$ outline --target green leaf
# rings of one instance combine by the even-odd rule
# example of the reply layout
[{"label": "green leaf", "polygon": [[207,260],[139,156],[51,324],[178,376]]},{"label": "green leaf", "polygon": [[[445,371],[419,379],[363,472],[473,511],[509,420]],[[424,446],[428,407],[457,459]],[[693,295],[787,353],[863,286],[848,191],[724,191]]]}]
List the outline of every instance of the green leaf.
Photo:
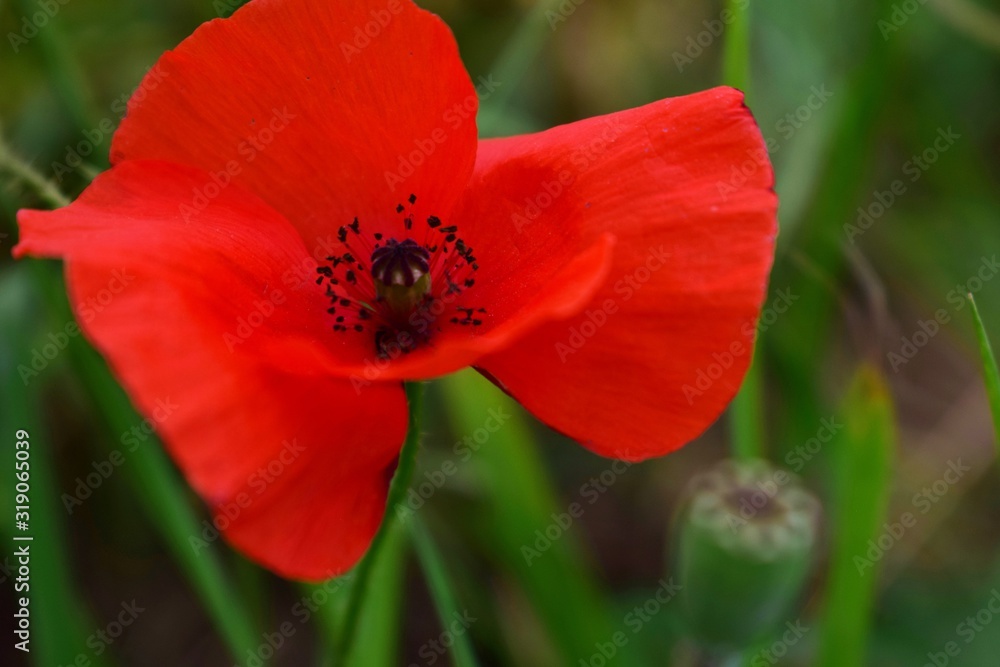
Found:
[{"label": "green leaf", "polygon": [[[427,584],[435,604],[442,627],[449,628],[457,620],[464,619],[467,614],[460,611],[447,572],[447,568],[430,534],[420,519],[419,515],[414,513],[405,520],[426,579]],[[477,663],[468,632],[468,628],[463,625],[466,631],[452,632],[453,643],[451,653],[456,667],[476,667]]]},{"label": "green leaf", "polygon": [[[131,454],[130,465],[124,467],[138,500],[198,595],[234,657],[240,661],[256,644],[254,626],[244,604],[225,575],[219,558],[217,545],[209,545],[196,553],[189,539],[200,535],[202,526],[190,500],[188,488],[158,442],[151,439],[145,446],[139,447]],[[70,357],[78,375],[85,384],[110,432],[114,434],[124,433],[141,421],[127,396],[111,375],[106,365],[93,349],[79,339],[73,339],[68,346]],[[69,321],[72,317],[65,299],[62,281],[50,271],[51,267],[35,262],[40,283],[46,286],[48,295],[46,300],[58,321]]]},{"label": "green leaf", "polygon": [[893,404],[883,377],[877,369],[867,365],[860,368],[847,395],[843,411],[845,426],[837,438],[830,443],[832,488],[831,492],[832,536],[831,557],[822,612],[823,625],[817,664],[821,667],[868,664],[866,654],[878,580],[879,564],[867,560],[870,542],[878,540],[884,528],[891,486],[896,440]]},{"label": "green leaf", "polygon": [[[763,407],[761,389],[760,360],[755,360],[748,369],[741,388],[730,407],[731,439],[734,457],[741,460],[764,458]],[[726,0],[725,11],[732,17],[726,28],[723,58],[723,84],[739,89],[748,95],[750,68],[750,6],[747,0]]]},{"label": "green leaf", "polygon": [[[25,544],[30,552],[30,589],[19,594],[28,597],[31,626],[30,655],[33,663],[42,667],[59,664],[76,664],[78,655],[84,655],[96,667],[109,664],[105,657],[95,655],[87,645],[87,636],[104,626],[91,618],[75,589],[69,561],[70,550],[65,537],[65,514],[59,502],[52,463],[54,459],[46,430],[39,422],[41,385],[34,383],[25,387],[15,367],[15,358],[9,351],[26,350],[30,344],[27,331],[33,330],[30,313],[37,296],[25,280],[27,271],[12,271],[4,275],[0,290],[0,353],[0,405],[0,432],[7,454],[3,461],[4,476],[0,484],[3,536],[10,546],[9,555]],[[14,541],[14,504],[15,437],[19,430],[28,431],[29,453],[29,529],[17,537],[32,536],[31,541]],[[9,581],[16,575],[17,560],[12,554],[5,563],[12,566]]]},{"label": "green leaf", "polygon": [[[818,142],[808,162],[823,165],[814,182],[819,186],[799,215],[793,218],[785,208],[784,187],[800,185],[781,178],[777,187],[782,200],[777,259],[770,283],[779,288],[793,287],[798,300],[762,340],[767,346],[770,373],[787,406],[787,427],[779,431],[775,427],[775,442],[796,443],[809,438],[822,415],[822,401],[816,380],[822,372],[823,356],[816,351],[829,349],[834,320],[840,315],[837,287],[844,271],[844,221],[855,220],[858,203],[869,194],[867,179],[884,110],[890,108],[891,88],[884,83],[893,78],[892,66],[894,52],[903,44],[903,40],[886,40],[879,30],[876,20],[891,13],[893,0],[880,0],[874,3],[857,4],[854,19],[834,26],[846,30],[856,23],[868,35],[856,45],[859,61],[842,82],[828,72],[812,72],[810,81],[829,82],[835,92],[815,121],[829,125],[827,141]],[[787,157],[797,142],[791,141],[775,157],[780,169],[781,156]],[[759,11],[785,12],[762,2]],[[808,11],[802,5],[800,17]]]},{"label": "green leaf", "polygon": [[764,440],[762,381],[760,367],[759,350],[757,350],[739,391],[732,403],[729,411],[733,457],[741,460],[766,459]]},{"label": "green leaf", "polygon": [[[61,17],[48,22],[38,31],[37,42],[49,79],[65,110],[70,116],[78,131],[91,130],[97,127],[101,116],[97,111],[92,92],[80,63],[79,55],[73,53],[60,24]],[[40,8],[38,4],[30,0],[15,0],[17,13],[27,18],[36,15]],[[110,148],[110,136],[102,136],[94,147],[93,154],[97,156],[107,156]]]}]

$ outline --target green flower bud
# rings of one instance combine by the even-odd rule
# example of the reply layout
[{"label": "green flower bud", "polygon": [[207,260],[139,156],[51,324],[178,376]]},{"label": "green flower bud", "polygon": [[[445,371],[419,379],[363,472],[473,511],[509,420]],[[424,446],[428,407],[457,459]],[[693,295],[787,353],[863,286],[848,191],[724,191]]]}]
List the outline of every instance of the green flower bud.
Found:
[{"label": "green flower bud", "polygon": [[730,652],[746,648],[789,619],[810,569],[818,533],[820,506],[814,496],[800,487],[796,477],[763,461],[740,462],[726,461],[692,480],[680,522],[678,558],[685,621],[693,637],[711,651]]}]

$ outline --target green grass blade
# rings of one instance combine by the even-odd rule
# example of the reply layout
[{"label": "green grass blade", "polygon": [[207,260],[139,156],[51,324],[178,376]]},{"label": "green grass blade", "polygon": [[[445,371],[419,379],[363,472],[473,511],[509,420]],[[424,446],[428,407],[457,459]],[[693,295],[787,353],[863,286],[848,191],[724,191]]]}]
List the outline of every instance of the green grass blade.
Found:
[{"label": "green grass blade", "polygon": [[[465,619],[466,614],[460,611],[447,572],[446,566],[429,532],[421,520],[420,516],[415,513],[407,518],[406,523],[440,619],[443,628],[448,628],[457,620]],[[455,643],[450,647],[455,667],[476,667],[478,663],[467,631],[451,633]]]},{"label": "green grass blade", "polygon": [[[59,23],[60,19],[56,18],[38,30],[37,41],[48,76],[66,111],[79,131],[90,130],[98,126],[100,115],[97,111],[90,88],[79,62],[79,58],[72,52]],[[41,9],[38,4],[29,0],[15,0],[14,4],[19,14],[27,17],[32,16]],[[102,161],[106,161],[110,146],[109,137],[104,137],[95,145],[94,154],[101,157]]]},{"label": "green grass blade", "polygon": [[[189,544],[189,538],[200,533],[202,527],[191,503],[188,489],[159,443],[151,440],[148,446],[136,448],[127,471],[141,505],[201,600],[233,656],[241,660],[255,644],[254,626],[243,603],[225,575],[216,549],[211,546],[196,553]],[[141,421],[127,396],[111,375],[105,363],[94,350],[77,338],[69,344],[70,357],[78,375],[87,387],[111,433],[124,433]],[[47,286],[47,301],[60,321],[69,321],[71,316],[61,282],[47,267],[37,263],[39,280]]]},{"label": "green grass blade", "polygon": [[973,296],[970,292],[966,297],[971,306],[980,352],[983,372],[996,438],[995,443],[1000,455],[1000,378],[995,357],[979,311]]},{"label": "green grass blade", "polygon": [[[18,394],[8,394],[9,390],[22,389],[15,373],[9,373],[4,392],[5,416],[1,422],[5,438],[13,438],[17,429],[26,429],[30,435],[31,457],[30,529],[25,534],[34,538],[29,542],[15,542],[9,528],[9,521],[4,522],[3,536],[11,554],[22,545],[28,545],[31,554],[29,591],[31,622],[31,656],[33,663],[42,667],[59,664],[73,664],[81,654],[95,667],[109,664],[103,656],[95,656],[87,644],[87,637],[104,625],[91,620],[74,588],[69,563],[69,551],[64,534],[64,523],[52,468],[53,453],[45,431],[32,416],[42,413],[36,407],[37,401],[34,395],[11,400]],[[11,555],[8,562],[12,565],[10,580],[16,575],[17,560]],[[9,457],[5,457],[6,469],[13,470],[14,464],[12,448]],[[13,490],[5,483],[2,490],[7,498],[13,498]],[[11,508],[4,516],[14,517],[13,504],[5,502],[2,506]]]},{"label": "green grass blade", "polygon": [[[190,581],[234,657],[241,660],[255,644],[254,624],[243,603],[225,573],[216,549],[206,548],[195,554],[188,539],[201,532],[198,516],[192,507],[187,486],[158,442],[151,440],[149,446],[137,448],[132,454],[130,470],[138,498],[178,564]],[[115,432],[123,432],[133,427],[140,419],[134,412],[128,399],[103,367],[103,363],[91,353],[80,353],[79,364],[88,385],[96,396],[102,412]]]},{"label": "green grass blade", "polygon": [[[39,398],[40,385],[24,386],[15,367],[16,355],[0,353],[0,433],[4,443],[3,478],[0,484],[0,505],[3,509],[2,536],[6,543],[3,577],[13,590],[13,581],[17,574],[18,561],[11,555],[21,545],[28,545],[30,556],[30,589],[14,594],[28,596],[31,626],[30,657],[35,665],[75,664],[80,654],[96,667],[109,664],[105,656],[96,656],[87,645],[87,636],[101,627],[89,615],[74,587],[67,542],[64,536],[64,513],[59,503],[52,465],[54,458],[46,430],[39,422],[38,415],[42,415]],[[25,279],[27,271],[11,271],[4,277],[0,292],[0,352],[29,349],[30,345],[26,332],[32,329],[29,303],[37,298]],[[14,435],[22,429],[29,433],[29,530],[18,536],[31,535],[32,541],[14,541]]]},{"label": "green grass blade", "polygon": [[838,437],[828,445],[832,464],[831,517],[832,538],[830,567],[826,583],[826,596],[822,611],[822,633],[816,665],[827,667],[869,664],[866,653],[878,579],[878,564],[865,561],[870,541],[879,539],[885,522],[890,492],[896,440],[893,404],[883,377],[874,367],[863,366],[858,372],[849,391],[843,410],[845,426]]},{"label": "green grass blade", "polygon": [[[862,12],[858,14],[868,35],[856,48],[863,55],[863,63],[850,69],[845,81],[830,82],[838,91],[822,112],[830,112],[830,139],[817,148],[811,162],[823,165],[815,181],[819,186],[799,218],[789,218],[786,211],[780,214],[777,258],[770,283],[779,287],[794,286],[798,300],[761,341],[768,346],[769,364],[776,390],[787,401],[788,426],[777,434],[784,442],[795,443],[808,439],[823,414],[820,407],[823,403],[816,379],[822,371],[816,350],[829,350],[835,320],[840,314],[836,291],[830,285],[838,285],[845,270],[843,222],[856,219],[855,208],[870,193],[865,191],[884,110],[890,107],[891,89],[884,83],[893,78],[894,51],[905,42],[901,40],[886,40],[879,30],[876,20],[891,13],[894,0],[856,5]],[[808,274],[803,274],[803,265],[808,265]],[[779,195],[784,188],[779,180]]]},{"label": "green grass blade", "polygon": [[[190,547],[188,538],[201,530],[198,518],[190,504],[187,488],[158,443],[151,441],[147,447],[138,447],[132,456],[128,476],[143,507],[201,600],[233,656],[241,659],[255,643],[254,626],[243,604],[225,577],[215,549],[210,547],[198,555]],[[141,421],[124,392],[118,385],[99,356],[81,340],[73,339],[69,346],[69,357],[77,373],[96,402],[102,418],[111,433],[123,433]],[[44,300],[53,321],[64,322],[73,320],[62,281],[52,267],[39,263],[32,263],[32,272],[44,293]],[[21,173],[14,169],[15,174],[28,182],[52,205],[65,204],[65,198],[45,181],[31,170]],[[0,144],[0,155],[5,166],[21,164]]]},{"label": "green grass blade", "polygon": [[298,586],[304,598],[308,598],[310,605],[309,609],[314,615],[320,640],[315,664],[325,667],[340,667],[352,664],[348,662],[336,662],[340,659],[336,652],[339,648],[339,640],[352,583],[352,576],[348,574],[318,583],[303,583]]},{"label": "green grass blade", "polygon": [[258,565],[241,554],[234,554],[233,568],[233,578],[236,590],[241,594],[248,619],[252,624],[254,634],[259,636],[267,624],[269,616],[269,599],[266,579],[268,575],[266,571]]},{"label": "green grass blade", "polygon": [[492,510],[488,520],[492,528],[488,533],[493,553],[520,583],[563,657],[562,664],[572,664],[593,654],[595,642],[611,636],[616,629],[608,612],[612,607],[603,597],[575,534],[571,531],[564,534],[540,557],[528,563],[521,549],[535,541],[537,530],[543,530],[553,522],[552,516],[566,511],[566,506],[558,500],[539,458],[533,436],[516,402],[472,370],[446,377],[441,383],[446,397],[449,418],[456,433],[472,433],[482,426],[483,417],[492,408],[511,416],[476,454],[470,465],[476,465],[483,483],[483,491]]},{"label": "green grass blade", "polygon": [[[540,0],[522,20],[511,37],[507,41],[502,51],[494,60],[490,72],[493,77],[502,84],[484,103],[484,107],[488,106],[487,118],[502,119],[504,111],[518,90],[518,85],[532,67],[546,41],[553,32],[553,25],[550,20],[563,0]],[[482,121],[479,130],[487,136],[494,134],[492,127],[483,127]]]}]

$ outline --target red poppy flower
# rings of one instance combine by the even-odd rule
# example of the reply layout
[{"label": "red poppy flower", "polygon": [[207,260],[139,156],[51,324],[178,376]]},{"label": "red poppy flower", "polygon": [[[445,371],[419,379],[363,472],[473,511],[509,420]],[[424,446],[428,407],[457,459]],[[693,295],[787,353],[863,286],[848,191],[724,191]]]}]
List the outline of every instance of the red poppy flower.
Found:
[{"label": "red poppy flower", "polygon": [[738,91],[723,87],[525,136],[477,142],[477,95],[445,23],[406,0],[255,0],[225,20],[212,20],[160,60],[133,98],[112,144],[112,166],[71,205],[53,212],[21,211],[17,254],[64,258],[68,289],[84,332],[107,359],[140,411],[153,418],[158,400],[179,406],[157,426],[167,447],[236,547],[282,575],[313,580],[345,571],[361,557],[383,517],[388,485],[407,426],[403,381],[437,377],[471,364],[545,422],[602,455],[638,460],[671,452],[703,431],[733,397],[750,360],[749,348],[773,256],[776,200],[763,140]]}]

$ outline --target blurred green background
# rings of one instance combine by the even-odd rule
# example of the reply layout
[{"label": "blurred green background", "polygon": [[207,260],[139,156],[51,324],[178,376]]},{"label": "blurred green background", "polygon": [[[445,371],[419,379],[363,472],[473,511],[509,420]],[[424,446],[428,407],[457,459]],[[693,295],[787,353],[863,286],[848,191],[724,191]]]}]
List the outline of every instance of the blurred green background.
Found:
[{"label": "blurred green background", "polygon": [[[1000,616],[988,608],[1000,585],[1000,488],[983,372],[966,292],[974,290],[987,330],[1000,333],[1000,205],[1000,4],[995,0],[917,0],[864,2],[595,0],[425,0],[453,28],[472,78],[491,75],[503,85],[481,105],[480,130],[485,137],[531,131],[729,82],[745,89],[776,167],[781,231],[768,304],[791,301],[785,312],[764,317],[753,371],[736,404],[703,437],[672,456],[613,472],[610,464],[540,426],[481,378],[465,374],[430,385],[416,485],[458,465],[421,509],[417,530],[392,529],[372,565],[347,665],[574,665],[1000,665]],[[343,647],[341,626],[351,614],[351,581],[312,588],[283,581],[249,564],[218,541],[196,556],[188,541],[207,516],[92,350],[77,336],[26,385],[17,369],[71,322],[57,262],[11,261],[17,208],[52,206],[59,193],[72,199],[107,163],[107,148],[129,94],[161,53],[237,3],[205,0],[6,0],[0,8],[0,350],[2,463],[0,477],[0,537],[10,544],[13,513],[13,433],[22,427],[32,432],[32,518],[36,538],[32,572],[33,650],[27,662],[5,629],[4,665],[250,665],[262,653],[279,665],[328,664]],[[798,473],[823,504],[821,539],[811,574],[786,619],[807,629],[788,642],[784,623],[739,654],[709,656],[688,634],[682,604],[670,601],[633,632],[627,616],[677,573],[675,520],[688,479],[732,455],[759,455]],[[607,490],[529,566],[522,550],[603,473]],[[466,460],[453,449],[499,407],[513,415]],[[68,512],[61,497],[116,455],[123,459],[82,504]],[[15,609],[16,565],[8,555],[0,571],[0,607],[7,626]],[[881,537],[888,544],[860,575],[856,558]],[[830,419],[839,425],[830,445],[807,449]],[[601,649],[625,628],[630,641],[610,658]],[[890,526],[908,512],[916,519],[897,539]],[[725,608],[734,602],[723,595],[701,602]],[[136,428],[141,437],[134,448],[123,439]]]}]

